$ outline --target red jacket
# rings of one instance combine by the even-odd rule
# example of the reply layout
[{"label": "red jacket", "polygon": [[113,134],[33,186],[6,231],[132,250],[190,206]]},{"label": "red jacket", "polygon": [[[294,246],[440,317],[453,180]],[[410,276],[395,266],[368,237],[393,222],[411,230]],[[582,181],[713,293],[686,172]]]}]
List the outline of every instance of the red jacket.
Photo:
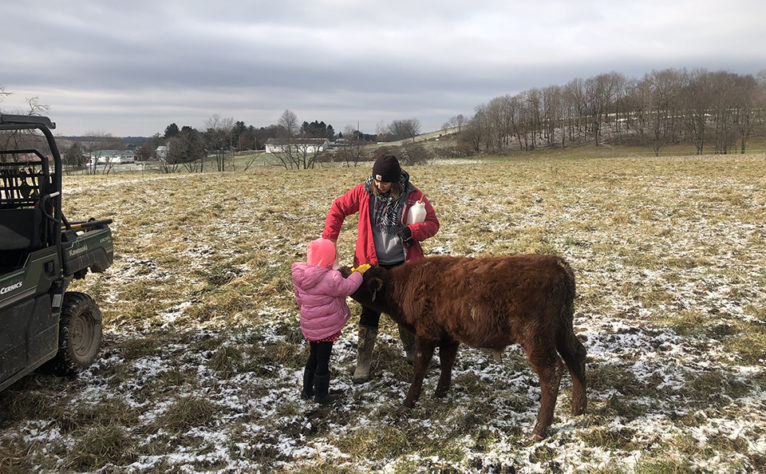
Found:
[{"label": "red jacket", "polygon": [[[364,188],[364,182],[347,191],[346,194],[335,199],[328,214],[322,236],[323,238],[336,241],[346,216],[359,212],[358,231],[354,261],[354,267],[366,263],[374,265],[378,263],[372,232],[370,214],[370,200],[371,196]],[[406,261],[415,260],[424,256],[420,242],[436,234],[439,228],[439,223],[434,210],[428,199],[424,198],[426,217],[424,222],[409,225],[414,243],[410,247],[406,247]],[[405,208],[402,214],[403,223],[407,221],[407,216],[412,205],[423,197],[423,193],[415,187],[409,194]]]}]

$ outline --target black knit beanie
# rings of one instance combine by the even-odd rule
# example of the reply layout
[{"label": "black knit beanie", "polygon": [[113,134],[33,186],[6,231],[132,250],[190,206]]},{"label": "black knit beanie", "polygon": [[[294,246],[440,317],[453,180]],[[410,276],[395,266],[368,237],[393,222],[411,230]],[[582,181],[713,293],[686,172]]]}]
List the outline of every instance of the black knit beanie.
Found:
[{"label": "black knit beanie", "polygon": [[401,173],[401,167],[396,157],[390,154],[386,154],[378,158],[374,163],[372,177],[378,181],[385,182],[399,182]]}]

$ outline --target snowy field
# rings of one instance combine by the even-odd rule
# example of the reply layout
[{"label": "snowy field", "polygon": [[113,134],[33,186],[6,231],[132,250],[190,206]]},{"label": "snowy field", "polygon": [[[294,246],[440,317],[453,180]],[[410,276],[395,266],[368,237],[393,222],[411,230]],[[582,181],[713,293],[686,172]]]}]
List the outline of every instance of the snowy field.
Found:
[{"label": "snowy field", "polygon": [[[530,160],[485,163],[471,160],[409,168],[413,181],[432,201],[442,224],[439,234],[424,243],[425,254],[488,255],[553,252],[568,259],[577,276],[575,330],[587,349],[588,409],[583,416],[570,416],[571,379],[565,374],[549,437],[540,443],[529,440],[539,402],[537,379],[518,348],[509,346],[500,365],[488,353],[463,347],[458,354],[451,390],[445,399],[431,399],[438,376],[438,357],[425,382],[423,395],[408,419],[396,416],[413,371],[402,356],[395,326],[384,316],[370,384],[352,385],[359,306],[351,301],[354,317],[333,350],[331,387],[346,392],[334,407],[322,407],[299,399],[300,379],[308,350],[301,338],[289,271],[291,262],[304,259],[305,243],[320,235],[331,200],[365,178],[366,168],[303,171],[251,170],[244,174],[65,177],[65,209],[69,218],[112,218],[117,259],[108,271],[72,285],[98,300],[105,318],[105,339],[99,361],[74,381],[36,373],[0,393],[0,472],[486,472],[765,472],[766,442],[766,155],[701,158]],[[351,264],[356,217],[348,219],[338,245],[343,264]]]}]

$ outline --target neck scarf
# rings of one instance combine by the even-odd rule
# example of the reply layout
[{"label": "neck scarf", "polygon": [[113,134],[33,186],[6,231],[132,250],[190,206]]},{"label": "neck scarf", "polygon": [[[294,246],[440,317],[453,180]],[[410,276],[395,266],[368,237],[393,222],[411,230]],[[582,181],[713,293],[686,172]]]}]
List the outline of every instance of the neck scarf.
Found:
[{"label": "neck scarf", "polygon": [[372,190],[374,184],[371,176],[365,182],[365,190],[370,193],[374,202],[372,209],[373,213],[372,218],[373,225],[385,232],[391,234],[396,234],[402,229],[402,214],[407,198],[407,193],[404,191],[398,199],[393,199],[390,192],[382,194],[375,195]]}]

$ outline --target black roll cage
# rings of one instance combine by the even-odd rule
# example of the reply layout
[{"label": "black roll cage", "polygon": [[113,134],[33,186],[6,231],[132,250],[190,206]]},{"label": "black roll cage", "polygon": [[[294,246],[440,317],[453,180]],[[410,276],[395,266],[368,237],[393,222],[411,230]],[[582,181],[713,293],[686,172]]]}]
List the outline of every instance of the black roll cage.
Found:
[{"label": "black roll cage", "polygon": [[[53,159],[54,169],[51,177],[49,158],[38,151],[34,149],[0,151],[0,156],[4,155],[30,153],[35,154],[40,160],[44,179],[38,184],[39,188],[38,202],[34,207],[39,207],[46,218],[52,225],[46,225],[46,238],[59,248],[61,244],[61,234],[60,230],[62,227],[70,228],[69,224],[64,217],[62,211],[62,160],[55,139],[51,131],[56,125],[48,117],[23,115],[0,114],[0,131],[39,130],[45,137]],[[27,163],[13,163],[13,165],[23,166]],[[12,165],[10,162],[2,165]]]}]

